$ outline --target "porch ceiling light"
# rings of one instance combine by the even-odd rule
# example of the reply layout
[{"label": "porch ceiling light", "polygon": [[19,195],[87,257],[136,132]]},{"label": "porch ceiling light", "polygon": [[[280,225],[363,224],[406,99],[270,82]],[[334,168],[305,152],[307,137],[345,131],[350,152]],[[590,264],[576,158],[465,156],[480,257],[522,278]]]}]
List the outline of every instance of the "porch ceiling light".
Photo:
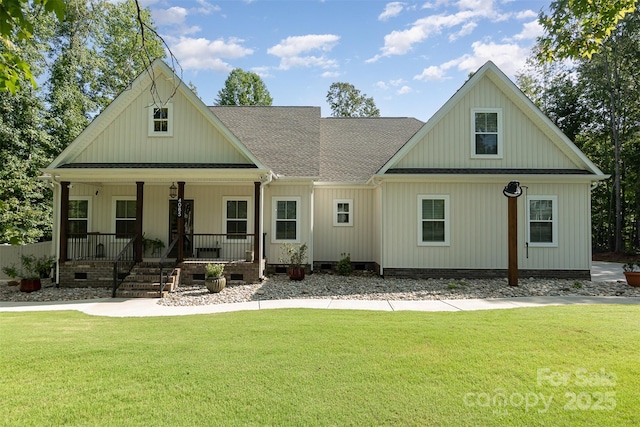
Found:
[{"label": "porch ceiling light", "polygon": [[173,184],[169,187],[170,191],[170,198],[175,199],[177,196],[177,187],[174,182]]}]

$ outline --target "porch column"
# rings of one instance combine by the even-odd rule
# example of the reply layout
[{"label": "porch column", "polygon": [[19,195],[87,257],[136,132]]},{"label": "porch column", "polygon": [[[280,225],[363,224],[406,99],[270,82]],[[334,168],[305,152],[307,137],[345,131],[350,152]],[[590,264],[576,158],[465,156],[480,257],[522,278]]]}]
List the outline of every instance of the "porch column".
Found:
[{"label": "porch column", "polygon": [[177,216],[178,236],[178,250],[177,261],[181,263],[184,259],[184,241],[185,243],[184,234],[184,216],[183,211],[184,205],[184,190],[185,182],[178,182]]},{"label": "porch column", "polygon": [[60,261],[68,261],[68,228],[69,206],[69,190],[70,182],[64,181],[60,183],[61,192],[60,213],[59,225],[60,229],[59,239],[60,238],[59,246],[60,252]]},{"label": "porch column", "polygon": [[260,251],[261,245],[262,234],[260,218],[261,204],[261,182],[254,182],[254,235],[255,233],[254,242],[254,263],[260,263],[262,259],[262,255]]},{"label": "porch column", "polygon": [[143,204],[144,182],[136,182],[137,189],[136,198],[136,235],[137,239],[135,244],[134,255],[136,263],[142,262],[143,258],[143,244],[142,240],[143,230]]}]

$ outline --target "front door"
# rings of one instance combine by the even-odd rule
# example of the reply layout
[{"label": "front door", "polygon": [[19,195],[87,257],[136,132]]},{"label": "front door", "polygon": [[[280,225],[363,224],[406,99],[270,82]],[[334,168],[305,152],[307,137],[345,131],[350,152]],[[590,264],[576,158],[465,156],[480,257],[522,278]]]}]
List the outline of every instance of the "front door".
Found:
[{"label": "front door", "polygon": [[[193,257],[193,200],[184,200],[183,203],[182,209],[184,220],[184,230],[185,234],[184,241],[184,257]],[[169,245],[178,235],[178,200],[170,200],[169,215]],[[169,254],[169,257],[177,257],[178,253],[178,246],[174,246]]]}]

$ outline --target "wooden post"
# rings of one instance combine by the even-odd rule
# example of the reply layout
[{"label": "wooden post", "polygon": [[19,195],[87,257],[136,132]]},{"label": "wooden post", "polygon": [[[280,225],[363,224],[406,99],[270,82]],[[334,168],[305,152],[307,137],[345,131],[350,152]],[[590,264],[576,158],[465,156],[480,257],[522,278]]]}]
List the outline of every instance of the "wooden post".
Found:
[{"label": "wooden post", "polygon": [[60,207],[59,223],[60,229],[60,240],[59,244],[60,254],[60,261],[68,261],[68,227],[69,205],[69,188],[70,182],[64,181],[60,183],[61,192],[60,197],[61,198]]},{"label": "wooden post", "polygon": [[518,266],[517,233],[517,198],[513,197],[509,197],[508,200],[508,282],[509,286],[518,286]]},{"label": "wooden post", "polygon": [[136,202],[136,233],[137,239],[135,245],[134,255],[136,263],[140,263],[143,259],[143,244],[142,240],[143,232],[143,198],[144,182],[136,182],[137,187]]},{"label": "wooden post", "polygon": [[184,233],[185,229],[184,224],[184,210],[185,206],[184,197],[184,190],[185,182],[178,182],[178,188],[177,211],[178,241],[178,252],[177,261],[180,262],[184,261],[184,246],[185,238]]},{"label": "wooden post", "polygon": [[262,255],[260,252],[260,241],[261,237],[260,222],[260,212],[261,208],[260,203],[260,194],[261,182],[254,182],[254,263],[259,263],[262,259]]}]

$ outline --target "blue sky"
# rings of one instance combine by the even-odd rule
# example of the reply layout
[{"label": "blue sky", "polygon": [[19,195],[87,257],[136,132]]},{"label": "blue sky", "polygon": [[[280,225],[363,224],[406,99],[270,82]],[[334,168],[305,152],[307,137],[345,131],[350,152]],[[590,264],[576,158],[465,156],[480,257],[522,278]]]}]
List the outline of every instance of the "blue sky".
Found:
[{"label": "blue sky", "polygon": [[459,88],[470,74],[490,59],[512,79],[523,67],[537,36],[543,33],[536,20],[539,11],[548,7],[549,1],[519,0],[433,0],[395,2],[371,0],[251,0],[141,0],[142,4],[150,7],[156,26],[183,68],[183,80],[196,86],[199,95],[208,106],[212,104],[232,68],[239,68],[255,72],[261,76],[273,98],[273,106],[321,106],[323,117],[331,114],[325,97],[332,82],[348,82],[374,100],[383,117],[414,117],[426,122]]}]

